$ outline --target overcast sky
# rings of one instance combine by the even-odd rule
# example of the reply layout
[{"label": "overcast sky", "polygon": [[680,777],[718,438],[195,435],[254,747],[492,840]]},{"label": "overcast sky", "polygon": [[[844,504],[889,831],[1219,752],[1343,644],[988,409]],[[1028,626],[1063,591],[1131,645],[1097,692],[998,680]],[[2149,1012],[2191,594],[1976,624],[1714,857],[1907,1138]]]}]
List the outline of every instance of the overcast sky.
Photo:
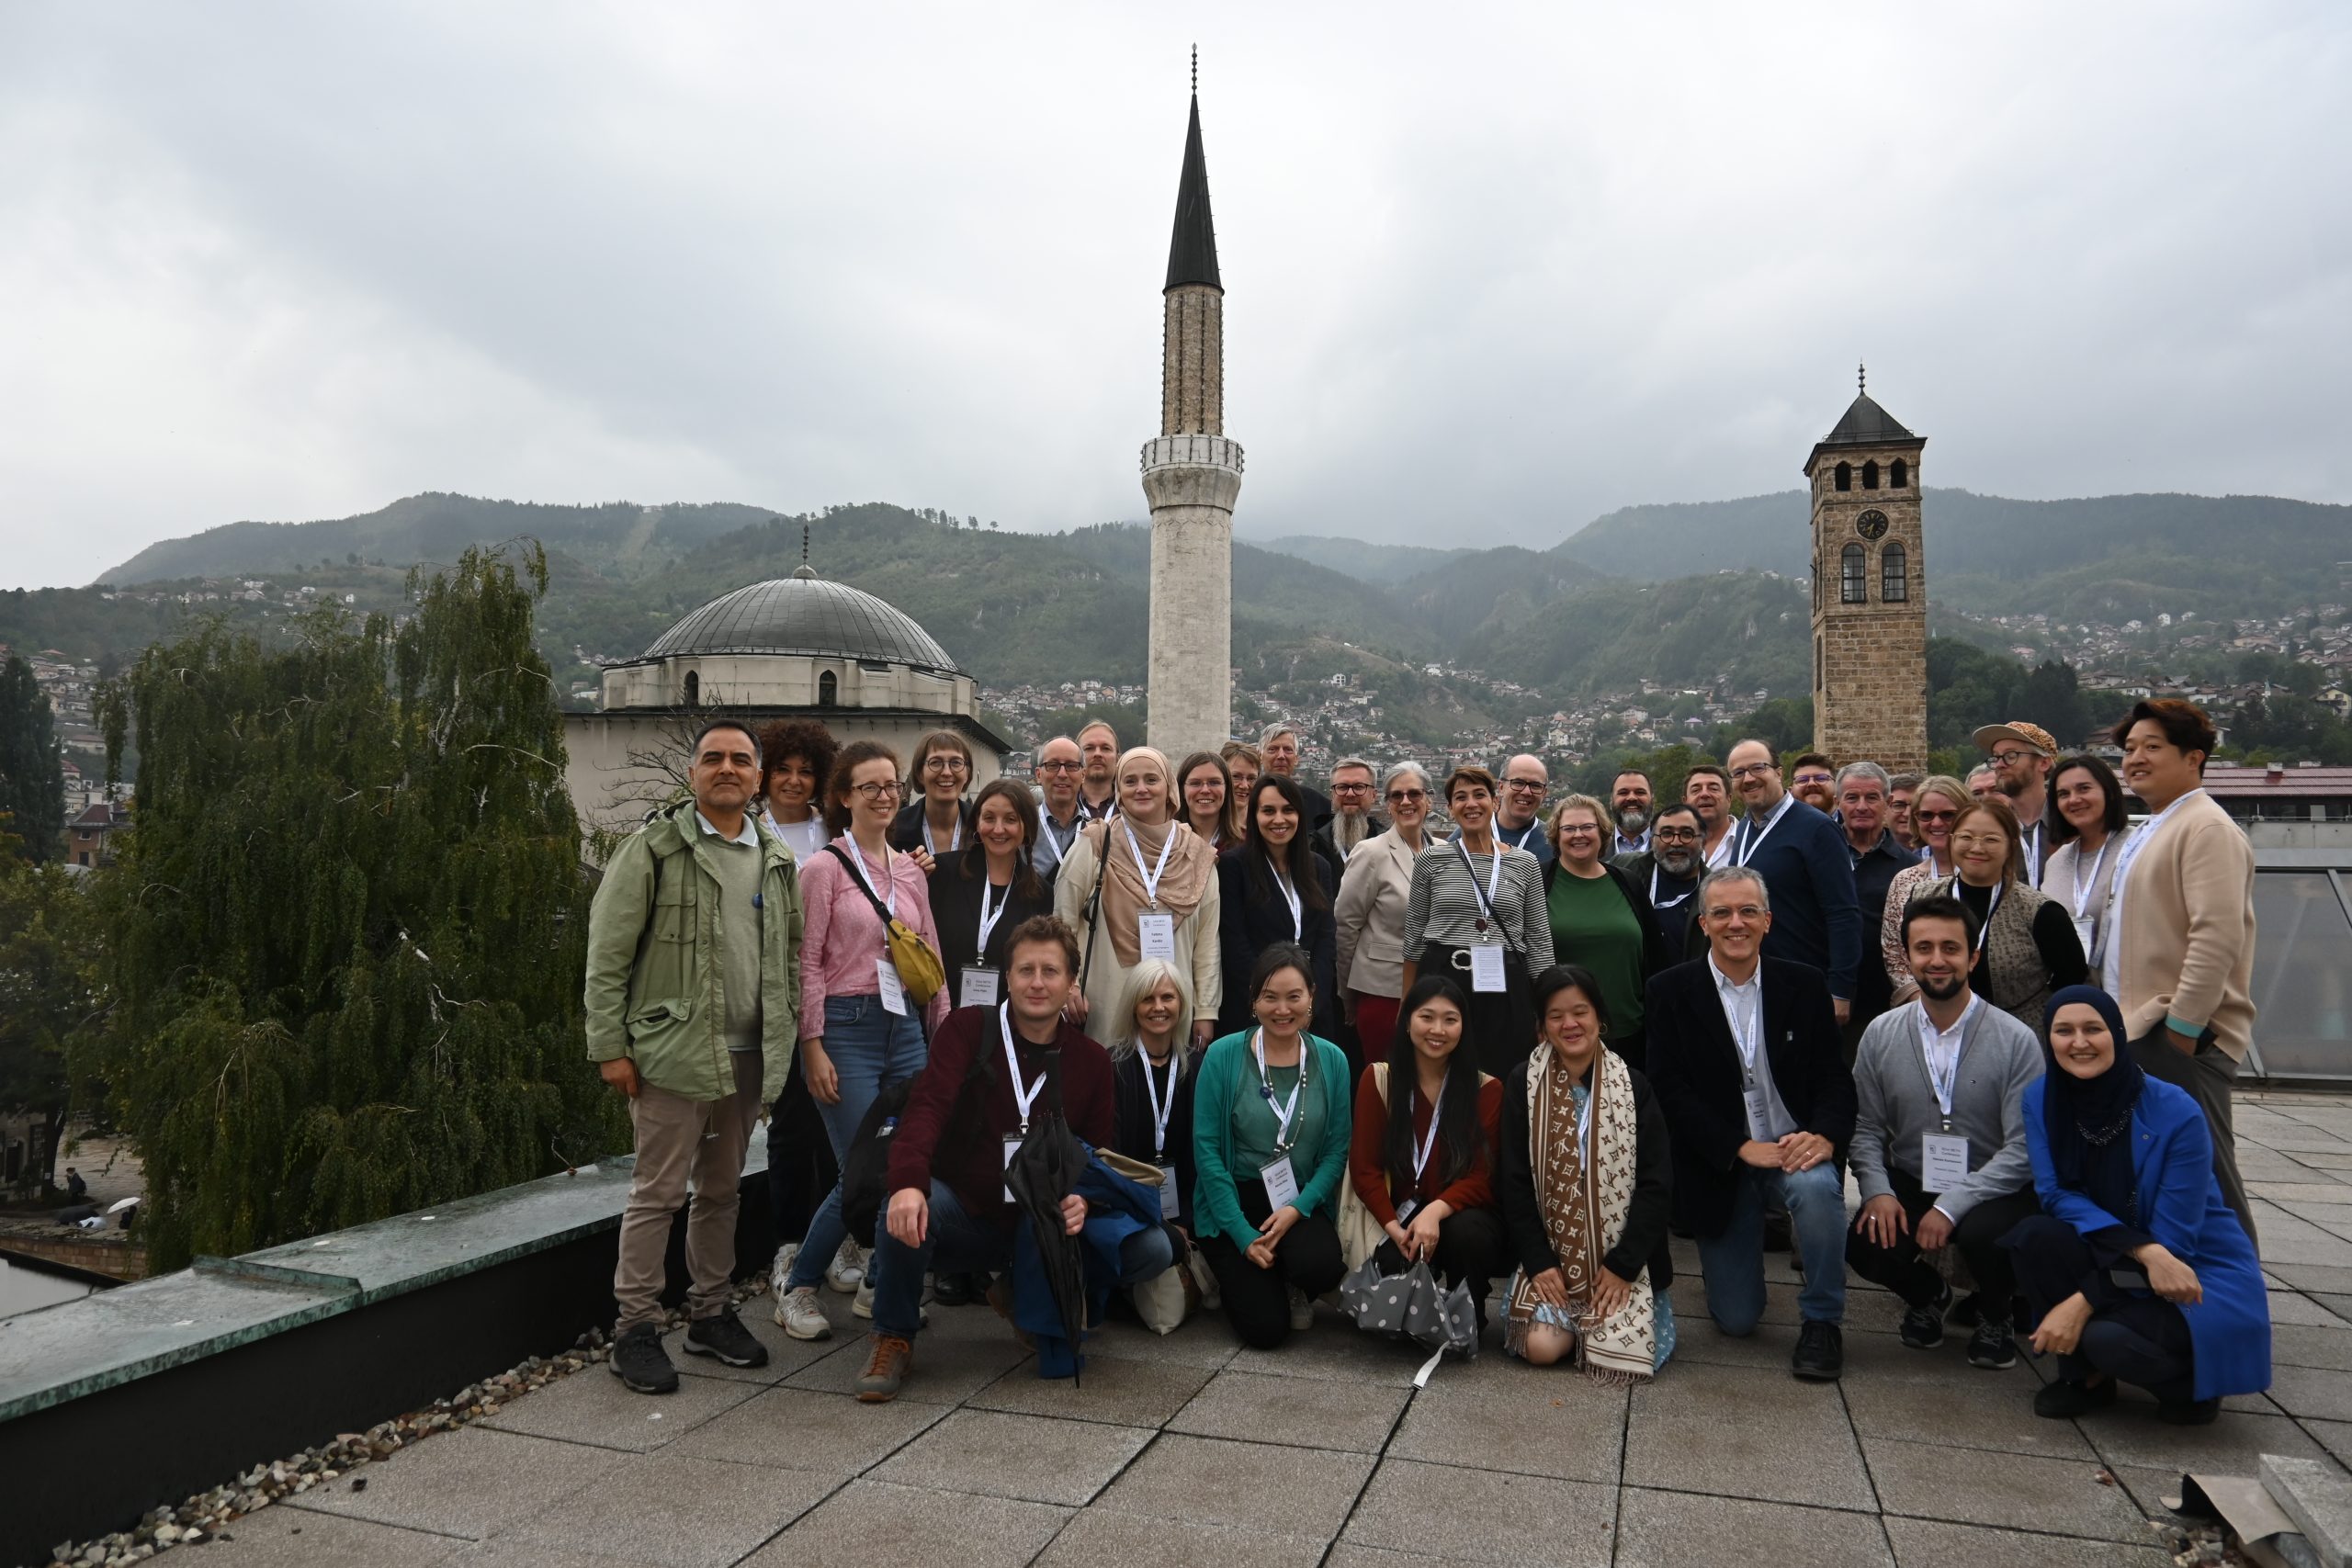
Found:
[{"label": "overcast sky", "polygon": [[146,543],[229,521],[344,516],[424,489],[543,501],[737,501],[786,509],[881,499],[1044,529],[1144,515],[1136,452],[1157,429],[1159,307],[1194,38],[1227,305],[1227,431],[1248,449],[1240,531],[1549,545],[1611,507],[1782,490],[1852,396],[1858,358],[1888,411],[1926,435],[1928,482],[2030,498],[2171,489],[2352,501],[2352,6],[2336,4],[1912,6],[1026,6],[0,4],[0,586],[85,582]]}]

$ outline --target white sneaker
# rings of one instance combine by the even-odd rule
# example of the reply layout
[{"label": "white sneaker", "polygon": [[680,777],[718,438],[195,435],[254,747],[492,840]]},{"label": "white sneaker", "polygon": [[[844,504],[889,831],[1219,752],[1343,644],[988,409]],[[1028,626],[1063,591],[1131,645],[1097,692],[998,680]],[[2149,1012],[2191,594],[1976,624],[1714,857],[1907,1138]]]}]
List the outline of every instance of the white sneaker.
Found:
[{"label": "white sneaker", "polygon": [[1288,1290],[1290,1322],[1293,1331],[1306,1331],[1313,1327],[1315,1317],[1314,1303],[1302,1290],[1293,1287]]},{"label": "white sneaker", "polygon": [[826,1281],[836,1292],[850,1293],[858,1290],[865,1273],[866,1262],[864,1251],[853,1240],[843,1239],[826,1272]]},{"label": "white sneaker", "polygon": [[775,1316],[788,1336],[801,1340],[820,1340],[831,1337],[832,1330],[819,1303],[815,1288],[804,1286],[788,1292],[780,1299]]},{"label": "white sneaker", "polygon": [[1217,1278],[1205,1255],[1196,1248],[1190,1248],[1188,1252],[1187,1265],[1200,1292],[1202,1306],[1206,1311],[1222,1310],[1221,1292]]},{"label": "white sneaker", "polygon": [[771,1293],[775,1300],[774,1317],[778,1325],[786,1325],[786,1320],[784,1302],[789,1289],[789,1276],[801,1245],[797,1242],[787,1242],[779,1248],[772,1265],[770,1284]]},{"label": "white sneaker", "polygon": [[870,1280],[862,1280],[856,1286],[852,1309],[853,1314],[858,1318],[870,1321],[874,1316],[875,1285]]}]

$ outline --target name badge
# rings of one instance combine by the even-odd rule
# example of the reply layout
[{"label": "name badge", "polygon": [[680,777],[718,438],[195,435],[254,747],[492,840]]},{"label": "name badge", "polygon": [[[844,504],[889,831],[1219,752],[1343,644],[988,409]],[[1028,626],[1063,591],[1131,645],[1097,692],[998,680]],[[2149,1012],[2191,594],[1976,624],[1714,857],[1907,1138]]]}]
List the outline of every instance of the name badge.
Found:
[{"label": "name badge", "polygon": [[901,980],[892,963],[888,959],[877,959],[876,963],[879,998],[885,1010],[894,1015],[906,1017],[909,1013],[909,1006]]},{"label": "name badge", "polygon": [[967,966],[961,970],[960,987],[960,1002],[963,1007],[996,1007],[1000,999],[1000,976],[993,968]]},{"label": "name badge", "polygon": [[[1010,1165],[1023,1142],[1023,1135],[1016,1134],[1007,1134],[1002,1136],[1003,1153],[1002,1169],[1009,1171]],[[1016,1201],[1007,1179],[1003,1186],[1002,1201],[1009,1203]]]},{"label": "name badge", "polygon": [[1163,1220],[1176,1220],[1180,1213],[1180,1199],[1178,1173],[1173,1166],[1163,1165],[1159,1168],[1161,1179],[1159,1190],[1159,1209]]},{"label": "name badge", "polygon": [[1941,1193],[1963,1183],[1969,1176],[1969,1141],[1964,1135],[1923,1134],[1921,1151],[1921,1187],[1928,1192]]},{"label": "name badge", "polygon": [[2078,942],[2086,958],[2093,952],[2097,921],[2090,918],[2076,918],[2072,922],[2078,939]]},{"label": "name badge", "polygon": [[1296,1207],[1299,1191],[1290,1158],[1283,1155],[1261,1168],[1261,1175],[1267,1195],[1271,1211],[1287,1205]]},{"label": "name badge", "polygon": [[1744,1092],[1744,1100],[1750,1137],[1758,1141],[1771,1141],[1775,1135],[1771,1129],[1770,1103],[1766,1090],[1760,1086],[1747,1088]]},{"label": "name badge", "polygon": [[1412,1217],[1418,1211],[1420,1205],[1417,1199],[1408,1199],[1395,1207],[1396,1224],[1401,1227],[1408,1225]]},{"label": "name badge", "polygon": [[1175,921],[1172,916],[1164,912],[1145,912],[1139,918],[1139,952],[1141,957],[1161,959],[1174,962],[1177,957],[1175,940]]},{"label": "name badge", "polygon": [[1479,993],[1500,993],[1507,989],[1504,956],[1506,950],[1501,944],[1481,943],[1470,947],[1473,990]]}]

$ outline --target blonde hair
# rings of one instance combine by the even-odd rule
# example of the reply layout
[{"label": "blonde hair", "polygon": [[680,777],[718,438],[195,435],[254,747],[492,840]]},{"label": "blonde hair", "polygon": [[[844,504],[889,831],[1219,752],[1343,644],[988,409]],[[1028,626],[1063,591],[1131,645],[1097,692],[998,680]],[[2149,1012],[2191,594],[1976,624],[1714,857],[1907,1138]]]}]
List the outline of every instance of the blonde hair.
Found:
[{"label": "blonde hair", "polygon": [[[1589,811],[1604,838],[1614,827],[1614,818],[1609,808],[1596,797],[1582,794],[1571,794],[1559,800],[1554,807],[1547,822],[1546,838],[1556,852],[1561,823],[1569,811],[1580,809]],[[1605,861],[1608,857],[1603,853],[1596,857]]]},{"label": "blonde hair", "polygon": [[1116,1060],[1135,1054],[1136,1047],[1136,1010],[1140,1001],[1165,982],[1174,985],[1181,1002],[1173,1031],[1171,1053],[1181,1065],[1188,1047],[1193,1003],[1188,976],[1166,959],[1147,957],[1126,972],[1122,980],[1111,1019],[1115,1038],[1108,1043],[1109,1053]]}]

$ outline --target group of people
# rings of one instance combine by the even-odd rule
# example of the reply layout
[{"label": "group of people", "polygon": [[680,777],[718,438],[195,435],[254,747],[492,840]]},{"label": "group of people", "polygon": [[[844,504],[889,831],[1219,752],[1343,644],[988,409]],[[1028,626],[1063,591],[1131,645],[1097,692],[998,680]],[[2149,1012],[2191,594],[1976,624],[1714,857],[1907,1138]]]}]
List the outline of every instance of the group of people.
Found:
[{"label": "group of people", "polygon": [[639,1157],[619,1244],[616,1374],[648,1393],[677,1386],[659,1334],[663,1249],[691,1181],[687,1352],[756,1366],[767,1353],[728,1305],[741,1159],[766,1114],[777,1322],[795,1338],[831,1337],[820,1290],[843,1292],[873,1326],[859,1397],[890,1400],[909,1377],[926,1307],[985,1299],[1038,1344],[1041,1371],[1069,1367],[1014,1197],[1019,1154],[1056,1118],[1089,1152],[1055,1221],[1079,1242],[1092,1298],[1116,1294],[1163,1333],[1194,1310],[1221,1310],[1245,1344],[1277,1348],[1347,1279],[1427,1268],[1498,1323],[1506,1353],[1612,1382],[1653,1377],[1676,1348],[1671,1235],[1694,1241],[1706,1314],[1720,1333],[1751,1335],[1765,1315],[1765,1253],[1786,1246],[1801,1273],[1792,1372],[1838,1378],[1848,1269],[1902,1298],[1902,1341],[1926,1352],[1963,1326],[1973,1367],[2013,1367],[2018,1337],[2063,1359],[2035,1409],[2072,1416],[2112,1400],[2118,1380],[2150,1389],[2168,1420],[2211,1420],[2222,1397],[2268,1384],[2267,1305],[2230,1129],[2230,1086],[2251,1037],[2252,858],[2243,833],[2199,786],[2216,733],[2191,704],[2142,701],[2115,729],[2123,774],[2020,722],[1980,730],[1995,788],[1805,754],[1788,765],[1761,739],[1693,767],[1671,803],[1633,768],[1599,796],[1553,794],[1540,758],[1448,773],[1342,757],[1314,789],[1288,727],[1174,761],[1096,723],[1038,749],[1034,781],[974,782],[970,746],[952,729],[925,735],[910,759],[799,718],[751,728],[715,717],[695,737],[686,795],[620,846],[596,892],[588,942],[589,1054],[629,1100]]}]

